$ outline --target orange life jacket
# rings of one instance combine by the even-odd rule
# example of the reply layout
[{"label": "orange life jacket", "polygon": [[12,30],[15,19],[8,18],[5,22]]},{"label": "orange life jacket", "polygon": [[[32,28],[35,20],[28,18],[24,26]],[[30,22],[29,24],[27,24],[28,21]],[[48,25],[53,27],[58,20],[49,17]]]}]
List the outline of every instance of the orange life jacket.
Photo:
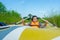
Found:
[{"label": "orange life jacket", "polygon": [[33,20],[30,24],[30,26],[37,28],[41,27],[40,26],[40,25],[38,21],[37,22],[33,22]]}]

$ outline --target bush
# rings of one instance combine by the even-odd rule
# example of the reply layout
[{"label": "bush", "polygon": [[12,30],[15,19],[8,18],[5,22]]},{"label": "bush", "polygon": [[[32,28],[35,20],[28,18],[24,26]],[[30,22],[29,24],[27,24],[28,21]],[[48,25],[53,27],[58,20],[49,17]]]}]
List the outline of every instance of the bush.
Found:
[{"label": "bush", "polygon": [[11,24],[16,23],[16,22],[21,20],[21,15],[18,13],[14,11],[9,11],[7,12],[1,12],[0,15],[0,22],[3,22],[7,24]]},{"label": "bush", "polygon": [[47,20],[58,27],[60,27],[60,14],[58,15],[54,15],[44,18]]}]

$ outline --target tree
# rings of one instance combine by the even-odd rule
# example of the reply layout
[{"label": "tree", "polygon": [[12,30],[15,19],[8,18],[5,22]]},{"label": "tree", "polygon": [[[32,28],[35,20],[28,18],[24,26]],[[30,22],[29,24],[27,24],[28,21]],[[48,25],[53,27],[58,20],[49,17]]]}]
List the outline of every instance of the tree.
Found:
[{"label": "tree", "polygon": [[10,11],[6,14],[7,16],[7,24],[10,24],[15,23],[21,20],[22,19],[20,14],[17,12],[13,10],[11,11]]},{"label": "tree", "polygon": [[6,10],[6,8],[0,1],[0,22],[5,22],[3,23],[10,24],[15,23],[21,20],[21,15],[17,12],[13,10],[8,11],[10,10]]},{"label": "tree", "polygon": [[32,14],[28,14],[28,16],[31,20],[32,17]]},{"label": "tree", "polygon": [[6,11],[6,7],[1,3],[3,2],[0,2],[0,12],[5,12]]},{"label": "tree", "polygon": [[26,19],[28,17],[23,17],[23,19]]},{"label": "tree", "polygon": [[5,22],[3,23],[10,24],[15,23],[21,20],[21,15],[17,12],[13,10],[8,11],[10,10],[6,10],[6,8],[0,1],[0,22]]}]

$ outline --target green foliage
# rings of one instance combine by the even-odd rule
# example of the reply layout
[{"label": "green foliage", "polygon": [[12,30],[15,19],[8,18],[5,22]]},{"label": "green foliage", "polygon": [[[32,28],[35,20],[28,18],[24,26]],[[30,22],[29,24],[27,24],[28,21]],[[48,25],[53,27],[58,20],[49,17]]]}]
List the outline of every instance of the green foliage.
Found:
[{"label": "green foliage", "polygon": [[0,12],[5,12],[6,11],[6,7],[0,2]]},{"label": "green foliage", "polygon": [[44,18],[47,20],[58,27],[60,27],[60,14],[56,15],[54,15]]},{"label": "green foliage", "polygon": [[7,24],[12,24],[17,22],[21,20],[21,15],[15,11],[13,10],[9,11],[5,9],[7,8],[0,2],[0,22],[3,22]]},{"label": "green foliage", "polygon": [[16,23],[16,22],[21,20],[21,18],[20,14],[16,13],[18,12],[13,11],[9,11],[9,12],[0,13],[0,22],[4,22],[8,24]]},{"label": "green foliage", "polygon": [[23,17],[23,19],[26,19],[28,17]]},{"label": "green foliage", "polygon": [[28,16],[31,20],[32,17],[32,14],[28,14]]},{"label": "green foliage", "polygon": [[44,21],[39,17],[38,16],[38,20],[40,23],[44,23]]},{"label": "green foliage", "polygon": [[31,19],[33,15],[32,14],[28,14],[28,16],[26,17],[22,17],[27,20],[25,20],[26,23],[31,22]]}]

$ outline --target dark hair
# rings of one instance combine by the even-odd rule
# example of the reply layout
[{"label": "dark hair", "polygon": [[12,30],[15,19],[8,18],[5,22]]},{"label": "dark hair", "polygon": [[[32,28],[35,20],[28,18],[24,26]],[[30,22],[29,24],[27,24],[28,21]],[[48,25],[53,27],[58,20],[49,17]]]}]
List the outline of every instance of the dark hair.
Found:
[{"label": "dark hair", "polygon": [[31,20],[33,21],[33,18],[36,17],[38,20],[38,17],[36,16],[33,16]]}]

